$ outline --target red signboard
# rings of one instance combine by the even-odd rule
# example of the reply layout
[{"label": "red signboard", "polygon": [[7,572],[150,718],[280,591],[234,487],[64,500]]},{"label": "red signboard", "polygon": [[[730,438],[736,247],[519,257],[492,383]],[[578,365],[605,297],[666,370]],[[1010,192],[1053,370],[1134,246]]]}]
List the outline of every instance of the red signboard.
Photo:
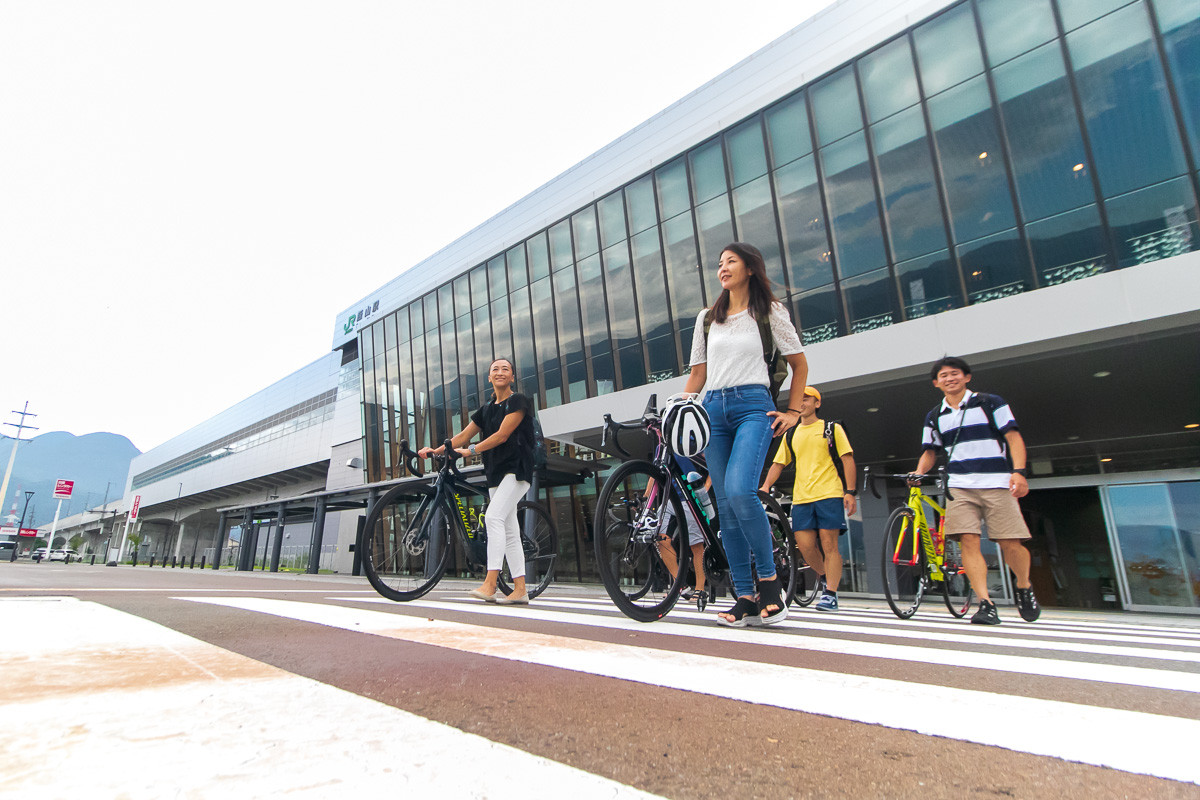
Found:
[{"label": "red signboard", "polygon": [[53,498],[58,499],[69,499],[73,491],[74,481],[61,479],[57,479],[53,494]]},{"label": "red signboard", "polygon": [[35,537],[38,533],[38,529],[30,528],[21,528],[18,535],[22,537]]},{"label": "red signboard", "polygon": [[129,519],[133,520],[137,519],[141,499],[140,495],[136,495],[130,511]]}]

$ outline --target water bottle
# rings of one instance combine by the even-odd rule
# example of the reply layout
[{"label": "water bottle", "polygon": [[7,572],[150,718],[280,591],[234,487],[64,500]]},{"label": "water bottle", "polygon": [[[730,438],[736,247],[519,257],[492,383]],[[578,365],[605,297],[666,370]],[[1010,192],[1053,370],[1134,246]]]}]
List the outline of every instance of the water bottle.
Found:
[{"label": "water bottle", "polygon": [[687,474],[686,479],[701,507],[706,517],[706,519],[710,521],[715,518],[715,513],[711,499],[707,491],[704,487],[704,479],[698,472],[692,471]]}]

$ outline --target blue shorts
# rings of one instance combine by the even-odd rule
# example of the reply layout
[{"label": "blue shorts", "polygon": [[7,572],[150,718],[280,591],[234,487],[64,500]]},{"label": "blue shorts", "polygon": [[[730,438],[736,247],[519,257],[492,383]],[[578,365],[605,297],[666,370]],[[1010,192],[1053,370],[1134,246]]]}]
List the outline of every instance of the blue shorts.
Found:
[{"label": "blue shorts", "polygon": [[795,504],[791,508],[792,531],[807,530],[838,530],[844,533],[846,529],[844,502],[842,498],[830,498],[809,503]]}]

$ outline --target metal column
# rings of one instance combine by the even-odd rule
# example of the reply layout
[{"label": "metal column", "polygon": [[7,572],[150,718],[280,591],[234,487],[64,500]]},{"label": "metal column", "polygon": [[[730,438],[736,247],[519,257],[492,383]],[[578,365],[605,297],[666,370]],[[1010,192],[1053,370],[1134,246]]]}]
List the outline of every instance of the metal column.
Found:
[{"label": "metal column", "polygon": [[252,570],[256,541],[257,528],[254,523],[251,509],[246,509],[243,515],[241,527],[242,529],[237,569],[241,571],[248,571]]},{"label": "metal column", "polygon": [[214,556],[212,562],[212,569],[219,569],[221,556],[222,544],[227,535],[227,525],[228,521],[227,512],[219,512],[219,519],[214,541]]},{"label": "metal column", "polygon": [[319,565],[326,513],[326,502],[324,497],[317,497],[315,506],[308,566],[306,572],[310,574],[317,574]]},{"label": "metal column", "polygon": [[286,505],[282,503],[278,505],[276,513],[276,524],[277,526],[276,537],[274,541],[270,558],[270,572],[278,572],[281,555],[282,542],[284,537],[286,517]]}]

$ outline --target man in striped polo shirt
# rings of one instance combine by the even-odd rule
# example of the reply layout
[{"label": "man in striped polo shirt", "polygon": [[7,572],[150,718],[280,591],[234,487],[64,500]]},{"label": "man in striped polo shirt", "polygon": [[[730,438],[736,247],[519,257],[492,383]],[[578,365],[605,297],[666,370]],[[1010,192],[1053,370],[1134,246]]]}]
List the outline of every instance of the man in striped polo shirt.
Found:
[{"label": "man in striped polo shirt", "polygon": [[967,387],[971,379],[970,367],[962,358],[944,357],[933,365],[931,372],[932,384],[944,394],[943,402],[926,415],[923,434],[923,451],[915,473],[925,475],[935,466],[939,452],[946,451],[952,499],[948,503],[944,529],[947,536],[960,540],[964,570],[981,604],[970,622],[978,624],[1001,624],[987,587],[987,564],[981,550],[982,522],[986,520],[989,538],[999,545],[1004,561],[1016,577],[1016,601],[1021,618],[1033,622],[1041,613],[1029,580],[1031,557],[1022,542],[1032,537],[1021,515],[1017,499],[1028,493],[1025,445],[1008,404],[997,395],[971,392]]}]

